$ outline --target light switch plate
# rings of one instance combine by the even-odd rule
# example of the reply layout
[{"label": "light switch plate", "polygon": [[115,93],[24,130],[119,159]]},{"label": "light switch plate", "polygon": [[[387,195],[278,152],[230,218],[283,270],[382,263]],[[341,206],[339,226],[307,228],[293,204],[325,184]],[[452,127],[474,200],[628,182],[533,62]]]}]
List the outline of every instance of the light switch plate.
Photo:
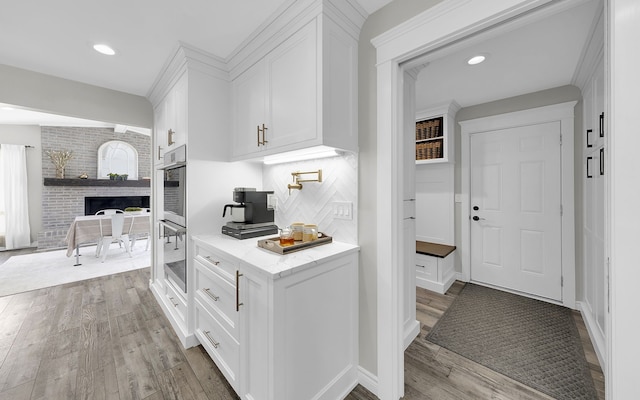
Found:
[{"label": "light switch plate", "polygon": [[333,215],[334,219],[338,219],[351,220],[353,219],[353,203],[346,201],[337,201],[333,203]]}]

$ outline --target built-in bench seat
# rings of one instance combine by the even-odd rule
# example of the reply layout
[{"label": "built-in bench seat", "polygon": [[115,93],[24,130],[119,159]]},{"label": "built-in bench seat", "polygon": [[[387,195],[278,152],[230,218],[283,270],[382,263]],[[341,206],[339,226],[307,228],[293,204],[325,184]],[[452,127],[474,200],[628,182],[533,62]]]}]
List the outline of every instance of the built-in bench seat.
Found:
[{"label": "built-in bench seat", "polygon": [[416,241],[416,252],[419,254],[444,258],[453,252],[456,248],[456,246],[440,244],[420,241]]},{"label": "built-in bench seat", "polygon": [[454,253],[456,246],[420,241],[416,241],[416,285],[423,288],[444,294],[455,280],[454,261]]}]

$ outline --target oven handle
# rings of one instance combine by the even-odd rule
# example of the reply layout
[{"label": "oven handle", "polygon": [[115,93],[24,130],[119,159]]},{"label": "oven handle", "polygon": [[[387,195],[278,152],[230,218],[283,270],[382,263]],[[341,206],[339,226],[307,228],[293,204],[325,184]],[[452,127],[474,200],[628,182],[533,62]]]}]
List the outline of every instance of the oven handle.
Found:
[{"label": "oven handle", "polygon": [[177,234],[180,233],[185,233],[186,231],[186,227],[183,227],[175,224],[171,224],[162,220],[159,221],[159,225],[160,224],[166,228]]}]

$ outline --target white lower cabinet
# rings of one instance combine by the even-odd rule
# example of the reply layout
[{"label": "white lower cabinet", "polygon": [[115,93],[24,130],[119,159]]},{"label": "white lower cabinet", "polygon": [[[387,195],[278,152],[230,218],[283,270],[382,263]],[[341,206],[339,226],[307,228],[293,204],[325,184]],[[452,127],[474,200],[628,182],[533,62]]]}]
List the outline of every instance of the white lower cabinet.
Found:
[{"label": "white lower cabinet", "polygon": [[194,310],[196,328],[195,334],[198,339],[207,352],[227,379],[236,392],[239,392],[239,384],[240,348],[238,340],[229,333],[222,325],[216,317],[220,317],[220,315],[212,311],[210,307],[202,303],[199,299],[195,299]]},{"label": "white lower cabinet", "polygon": [[[264,400],[336,399],[345,397],[357,384],[358,346],[358,253],[352,251],[342,255],[327,257],[327,261],[318,260],[311,265],[291,271],[274,273],[253,264],[249,257],[236,257],[220,249],[196,239],[195,244],[194,276],[196,288],[194,298],[195,335],[242,399]],[[265,254],[263,259],[295,257],[294,255],[280,256]]]},{"label": "white lower cabinet", "polygon": [[453,253],[443,257],[422,254],[418,253],[416,256],[416,285],[422,288],[437,292],[443,295],[455,281],[455,275],[453,257]]}]

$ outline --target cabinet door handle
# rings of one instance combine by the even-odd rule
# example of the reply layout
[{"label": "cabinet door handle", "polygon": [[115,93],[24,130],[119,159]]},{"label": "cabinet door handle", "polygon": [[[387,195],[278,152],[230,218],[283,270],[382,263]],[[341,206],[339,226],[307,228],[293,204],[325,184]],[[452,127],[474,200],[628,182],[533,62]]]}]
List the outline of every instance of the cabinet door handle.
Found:
[{"label": "cabinet door handle", "polygon": [[213,346],[213,347],[217,349],[219,346],[219,342],[216,342],[210,335],[210,331],[205,331],[203,332],[207,339],[210,341]]},{"label": "cabinet door handle", "polygon": [[175,142],[173,138],[175,133],[176,132],[169,128],[167,136],[168,142],[168,146],[170,146],[174,144]]},{"label": "cabinet door handle", "polygon": [[211,256],[206,256],[205,259],[206,259],[216,266],[219,265],[220,262],[215,260],[212,260]]},{"label": "cabinet door handle", "polygon": [[592,174],[591,176],[589,165],[590,167],[590,161],[592,161],[593,157],[589,156],[588,158],[587,156],[586,172],[587,176],[585,177],[589,178],[593,178]]},{"label": "cabinet door handle", "polygon": [[257,146],[259,147],[261,145],[260,136],[260,132],[261,130],[259,125],[257,125]]},{"label": "cabinet door handle", "polygon": [[240,279],[239,278],[244,275],[238,272],[240,271],[236,270],[236,311],[239,312],[240,306],[244,304],[240,302],[239,297],[239,283]]},{"label": "cabinet door handle", "polygon": [[600,175],[604,175],[604,147],[603,147],[601,148],[600,149],[599,157],[600,171]]},{"label": "cabinet door handle", "polygon": [[160,146],[158,146],[158,160],[161,160],[161,151],[162,147]]},{"label": "cabinet door handle", "polygon": [[[257,146],[264,145],[269,142],[266,139],[266,130],[268,129],[263,122],[262,127],[261,129],[259,124],[257,127]],[[260,133],[262,133],[262,140],[260,140]]]},{"label": "cabinet door handle", "polygon": [[211,298],[215,301],[217,302],[219,300],[219,296],[215,296],[210,290],[209,288],[206,288],[202,290]]},{"label": "cabinet door handle", "polygon": [[589,142],[590,133],[592,133],[592,129],[588,129],[586,132],[586,146],[587,148],[591,148],[593,147],[592,143]]},{"label": "cabinet door handle", "polygon": [[604,112],[602,112],[599,117],[599,135],[600,137],[604,137]]}]

